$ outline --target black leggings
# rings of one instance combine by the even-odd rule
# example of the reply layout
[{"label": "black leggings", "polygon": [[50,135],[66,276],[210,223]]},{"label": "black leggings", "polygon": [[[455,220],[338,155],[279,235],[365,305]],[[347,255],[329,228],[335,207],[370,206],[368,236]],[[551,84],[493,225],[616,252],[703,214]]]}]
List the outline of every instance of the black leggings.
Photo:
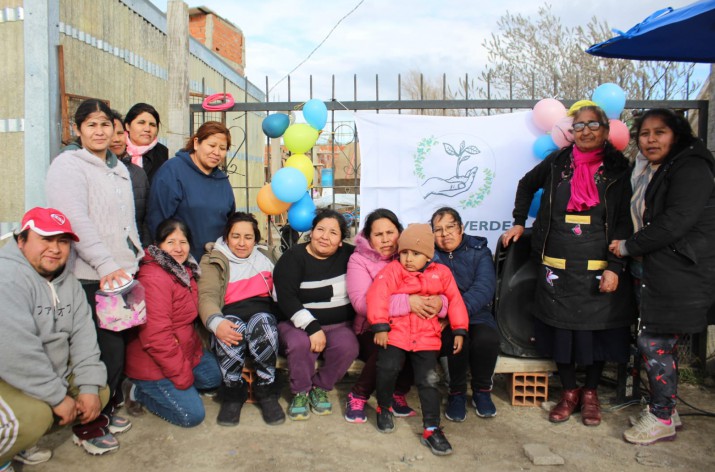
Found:
[{"label": "black leggings", "polygon": [[467,371],[471,369],[471,386],[473,392],[482,391],[490,391],[492,387],[492,380],[499,352],[499,335],[495,329],[485,324],[471,324],[469,328],[469,335],[465,337],[462,350],[456,355],[452,354],[453,346],[453,335],[450,327],[445,327],[442,333],[442,348],[439,356],[447,356],[450,382],[449,392],[455,394],[467,392]]},{"label": "black leggings", "polygon": [[671,417],[676,401],[678,378],[678,365],[677,346],[680,336],[676,334],[656,334],[640,333],[637,340],[639,351],[643,357],[645,368],[648,376],[651,396],[649,406],[652,413],[659,418],[667,420]]}]

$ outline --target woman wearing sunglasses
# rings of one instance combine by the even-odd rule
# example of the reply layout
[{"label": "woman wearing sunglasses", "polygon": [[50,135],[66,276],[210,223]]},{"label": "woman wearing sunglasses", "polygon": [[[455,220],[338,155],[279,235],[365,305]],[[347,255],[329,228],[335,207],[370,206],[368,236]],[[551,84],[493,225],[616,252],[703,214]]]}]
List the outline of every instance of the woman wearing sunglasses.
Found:
[{"label": "woman wearing sunglasses", "polygon": [[[534,313],[537,350],[555,360],[563,389],[561,399],[549,414],[549,420],[556,423],[566,421],[580,406],[582,422],[588,426],[597,426],[601,421],[597,389],[605,361],[626,362],[628,357],[630,326],[634,318],[634,307],[624,262],[608,251],[609,242],[632,233],[629,205],[631,193],[628,161],[608,142],[609,124],[604,111],[597,106],[584,106],[575,112],[571,131],[576,144],[554,152],[523,177],[518,184],[513,212],[514,226],[503,235],[502,240],[505,247],[522,236],[532,198],[539,188],[544,188],[539,210],[533,225],[532,250],[540,264],[538,273]],[[579,389],[576,380],[576,364],[586,369],[585,385]]]}]

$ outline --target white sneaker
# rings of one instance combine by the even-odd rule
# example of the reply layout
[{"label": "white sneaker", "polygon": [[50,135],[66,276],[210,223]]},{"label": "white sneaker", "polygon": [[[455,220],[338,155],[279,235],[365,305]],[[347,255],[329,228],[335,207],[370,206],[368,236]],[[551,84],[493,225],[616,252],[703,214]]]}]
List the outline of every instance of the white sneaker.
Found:
[{"label": "white sneaker", "polygon": [[654,415],[649,411],[641,415],[634,426],[624,432],[623,436],[626,441],[630,443],[642,445],[648,445],[663,440],[674,440],[676,436],[676,431],[672,419],[670,425],[664,424]]},{"label": "white sneaker", "polygon": [[40,448],[36,445],[28,449],[21,451],[15,455],[13,459],[24,464],[31,465],[35,465],[46,462],[50,460],[52,456],[52,452],[50,449]]},{"label": "white sneaker", "polygon": [[[678,413],[677,409],[674,408],[672,412],[671,419],[676,430],[680,431],[683,427],[682,421]],[[638,422],[641,416],[649,412],[649,406],[647,406],[637,415],[629,416],[629,423],[632,427]]]}]

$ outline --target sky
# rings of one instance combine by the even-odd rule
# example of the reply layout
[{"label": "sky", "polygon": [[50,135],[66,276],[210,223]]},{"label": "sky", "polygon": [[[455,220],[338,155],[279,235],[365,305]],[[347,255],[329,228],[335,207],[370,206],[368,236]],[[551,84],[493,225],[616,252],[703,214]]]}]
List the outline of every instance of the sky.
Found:
[{"label": "sky", "polygon": [[[429,78],[441,78],[446,73],[448,83],[455,84],[460,76],[476,77],[487,66],[486,51],[482,44],[493,33],[498,32],[497,20],[507,12],[536,18],[538,9],[545,1],[520,0],[188,0],[189,7],[205,6],[231,22],[243,31],[246,43],[246,75],[249,81],[265,92],[267,76],[272,101],[288,100],[286,75],[291,72],[291,101],[303,101],[310,98],[310,75],[313,77],[313,97],[328,100],[332,93],[332,76],[335,76],[336,98],[346,100],[354,99],[354,76],[357,76],[357,100],[395,99],[399,73],[404,81],[411,70],[418,70]],[[594,15],[606,21],[610,27],[625,31],[657,10],[667,6],[677,8],[690,4],[696,0],[551,0],[552,11],[567,26],[586,25]],[[326,37],[334,26],[334,31],[306,62],[293,71]],[[165,13],[167,0],[150,0]],[[699,66],[699,75],[705,76],[708,66]],[[377,74],[380,87],[375,86]]]}]

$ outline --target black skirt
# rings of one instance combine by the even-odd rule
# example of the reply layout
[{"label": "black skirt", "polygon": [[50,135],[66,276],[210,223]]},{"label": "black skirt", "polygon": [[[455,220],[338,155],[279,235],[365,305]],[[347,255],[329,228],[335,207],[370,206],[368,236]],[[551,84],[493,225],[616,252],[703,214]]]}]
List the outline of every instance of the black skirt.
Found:
[{"label": "black skirt", "polygon": [[541,355],[552,358],[556,363],[565,364],[573,363],[585,366],[591,365],[595,362],[603,361],[621,363],[627,362],[629,358],[629,351],[632,338],[630,327],[617,328],[600,330],[574,330],[558,328],[548,325],[535,318],[535,328],[536,348]]}]

